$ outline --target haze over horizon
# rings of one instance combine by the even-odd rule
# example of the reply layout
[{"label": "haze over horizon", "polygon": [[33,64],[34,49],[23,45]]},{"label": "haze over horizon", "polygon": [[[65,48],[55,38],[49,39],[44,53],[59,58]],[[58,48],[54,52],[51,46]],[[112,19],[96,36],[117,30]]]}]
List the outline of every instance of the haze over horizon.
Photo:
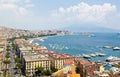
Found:
[{"label": "haze over horizon", "polygon": [[[97,29],[95,30],[98,31],[102,29],[106,29],[106,31],[115,30],[120,30],[120,21],[119,23],[120,17],[120,4],[119,6],[120,0],[115,1],[113,0],[96,0],[92,1],[84,0],[68,0],[70,1],[62,0],[54,0],[56,1],[50,0],[0,0],[0,25],[3,26],[20,29],[38,30],[41,29],[60,29],[69,28],[73,29],[80,28],[82,29],[83,28],[89,31],[88,27],[91,30]],[[73,28],[74,27],[76,28]]]}]

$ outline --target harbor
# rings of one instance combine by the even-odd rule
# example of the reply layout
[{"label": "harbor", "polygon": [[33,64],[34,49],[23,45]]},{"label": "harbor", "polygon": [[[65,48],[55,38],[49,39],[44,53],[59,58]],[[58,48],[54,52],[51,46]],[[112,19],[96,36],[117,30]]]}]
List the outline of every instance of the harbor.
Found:
[{"label": "harbor", "polygon": [[[69,54],[78,58],[92,62],[100,62],[105,63],[108,57],[113,56],[119,58],[120,58],[120,50],[115,50],[112,48],[119,47],[120,47],[119,43],[120,43],[119,41],[120,39],[116,38],[117,37],[116,34],[112,33],[111,34],[103,33],[93,33],[97,36],[95,37],[91,38],[84,36],[76,35],[66,36],[68,35],[62,36],[57,36],[49,37],[43,41],[35,40],[34,39],[33,43],[39,43],[39,45],[42,45],[47,47],[47,49],[51,50],[61,53],[65,54],[63,53]],[[114,59],[108,62],[115,61]],[[75,42],[72,42],[73,41]],[[111,67],[111,64],[110,65]]]}]

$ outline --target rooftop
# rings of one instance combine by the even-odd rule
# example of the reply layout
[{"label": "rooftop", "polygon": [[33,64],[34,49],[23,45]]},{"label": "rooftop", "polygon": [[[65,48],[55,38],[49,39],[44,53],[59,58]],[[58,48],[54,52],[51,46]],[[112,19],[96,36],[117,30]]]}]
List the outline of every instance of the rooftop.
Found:
[{"label": "rooftop", "polygon": [[47,55],[30,55],[32,56],[26,55],[28,56],[24,56],[25,61],[27,62],[32,61],[36,61],[45,60],[49,60],[49,56]]},{"label": "rooftop", "polygon": [[84,65],[88,65],[92,63],[91,62],[84,60],[80,59],[82,60],[79,60],[80,63]]}]

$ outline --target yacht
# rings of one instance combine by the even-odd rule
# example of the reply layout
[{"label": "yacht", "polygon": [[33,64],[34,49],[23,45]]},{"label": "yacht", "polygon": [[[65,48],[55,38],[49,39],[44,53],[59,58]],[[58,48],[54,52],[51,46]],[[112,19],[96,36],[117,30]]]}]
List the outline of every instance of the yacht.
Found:
[{"label": "yacht", "polygon": [[82,58],[91,58],[91,56],[86,54],[81,55],[84,57]]},{"label": "yacht", "polygon": [[105,60],[108,61],[113,61],[120,60],[120,58],[119,58],[115,56],[110,56]]},{"label": "yacht", "polygon": [[95,57],[97,55],[95,54],[90,54],[91,57]]},{"label": "yacht", "polygon": [[103,57],[107,54],[101,53],[99,53],[98,56]]},{"label": "yacht", "polygon": [[120,50],[120,47],[114,47],[113,50]]}]

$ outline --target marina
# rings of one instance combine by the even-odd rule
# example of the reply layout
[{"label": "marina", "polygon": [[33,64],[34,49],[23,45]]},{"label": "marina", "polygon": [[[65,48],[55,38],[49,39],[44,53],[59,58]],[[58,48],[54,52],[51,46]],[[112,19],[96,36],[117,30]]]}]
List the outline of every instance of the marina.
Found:
[{"label": "marina", "polygon": [[[43,41],[35,40],[34,39],[33,43],[37,43],[36,42],[40,44],[41,45],[46,46],[48,49],[56,51],[56,52],[69,54],[74,56],[80,58],[91,61],[104,62],[106,62],[106,60],[112,53],[112,57],[113,56],[120,58],[120,51],[118,49],[120,48],[114,48],[116,47],[120,47],[120,43],[119,39],[120,41],[119,37],[118,39],[116,33],[92,33],[96,35],[96,37],[92,38],[91,38],[84,36],[76,35],[72,35],[66,36],[68,35],[61,36],[57,36],[49,37]],[[73,41],[75,42],[72,42]]]}]

